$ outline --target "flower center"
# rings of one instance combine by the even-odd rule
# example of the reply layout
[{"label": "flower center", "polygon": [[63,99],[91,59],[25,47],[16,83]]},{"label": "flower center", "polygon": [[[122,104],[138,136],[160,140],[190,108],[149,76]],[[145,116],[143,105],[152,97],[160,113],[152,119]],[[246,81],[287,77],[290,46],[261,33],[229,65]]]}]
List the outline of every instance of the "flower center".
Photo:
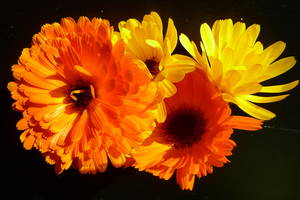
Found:
[{"label": "flower center", "polygon": [[91,99],[95,97],[94,87],[90,84],[87,84],[80,81],[81,82],[77,82],[77,84],[70,89],[70,93],[69,94],[71,101],[73,101],[74,102],[76,107],[80,109],[86,108],[89,104],[91,100]]},{"label": "flower center", "polygon": [[205,131],[205,128],[206,122],[201,113],[197,110],[189,108],[181,108],[169,115],[164,123],[164,130],[166,137],[169,142],[173,143],[175,148],[183,148],[192,146],[192,145],[200,140]]},{"label": "flower center", "polygon": [[144,62],[146,65],[148,69],[153,76],[155,76],[160,72],[159,67],[159,62],[158,62],[153,58],[151,59],[144,60],[146,61]]}]

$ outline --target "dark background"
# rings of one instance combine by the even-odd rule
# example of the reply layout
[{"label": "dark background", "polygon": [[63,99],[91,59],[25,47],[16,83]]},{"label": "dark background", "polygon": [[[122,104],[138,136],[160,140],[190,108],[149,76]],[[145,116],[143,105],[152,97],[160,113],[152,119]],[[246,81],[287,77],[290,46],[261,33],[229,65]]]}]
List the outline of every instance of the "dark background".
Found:
[{"label": "dark background", "polygon": [[[1,57],[0,74],[0,106],[2,126],[0,139],[1,165],[1,196],[5,199],[16,199],[16,198],[40,200],[47,199],[152,199],[232,199],[244,200],[256,199],[289,200],[300,199],[299,186],[300,175],[299,171],[300,161],[300,127],[299,122],[300,100],[300,91],[298,87],[290,92],[291,96],[283,101],[270,104],[265,106],[278,114],[278,117],[266,123],[269,128],[254,132],[245,132],[237,131],[233,138],[238,144],[230,158],[231,162],[222,168],[215,168],[214,173],[204,178],[196,179],[193,191],[181,191],[177,185],[174,176],[170,181],[165,181],[146,173],[131,168],[127,169],[116,169],[110,166],[105,173],[94,175],[83,175],[72,169],[66,171],[60,175],[55,174],[54,167],[47,164],[37,150],[25,151],[19,139],[20,131],[16,130],[15,125],[21,115],[11,110],[12,100],[6,86],[12,79],[10,68],[12,64],[16,63],[22,49],[30,46],[32,36],[39,31],[41,26],[46,23],[52,23],[69,16],[76,19],[80,16],[107,18],[117,28],[118,21],[133,18],[142,19],[143,15],[153,10],[159,12],[166,26],[168,16],[174,19],[179,34],[183,32],[198,44],[199,38],[199,27],[201,23],[206,22],[211,25],[216,19],[231,18],[235,21],[242,19],[248,26],[254,23],[261,24],[261,32],[259,38],[265,47],[279,40],[285,41],[287,45],[286,50],[281,57],[292,55],[299,59],[300,53],[299,32],[300,8],[296,0],[286,1],[258,0],[240,1],[226,0],[222,1],[208,0],[190,1],[186,0],[178,1],[100,1],[21,1],[9,0],[1,3],[0,38]],[[275,84],[285,83],[299,78],[300,68],[299,61],[294,68],[285,74],[266,83]],[[180,46],[176,51],[183,52]]]}]

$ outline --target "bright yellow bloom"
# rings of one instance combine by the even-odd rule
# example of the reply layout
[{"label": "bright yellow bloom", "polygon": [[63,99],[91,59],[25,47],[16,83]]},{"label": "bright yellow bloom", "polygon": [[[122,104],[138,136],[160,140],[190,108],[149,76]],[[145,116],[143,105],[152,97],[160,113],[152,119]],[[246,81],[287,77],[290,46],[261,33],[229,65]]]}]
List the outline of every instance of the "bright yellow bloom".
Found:
[{"label": "bright yellow bloom", "polygon": [[256,41],[260,31],[260,25],[254,24],[247,28],[245,23],[239,22],[234,24],[230,18],[225,20],[217,20],[213,25],[212,29],[205,23],[201,25],[200,30],[202,41],[200,43],[202,51],[202,56],[198,51],[195,43],[190,41],[184,33],[180,37],[180,42],[185,48],[199,64],[202,69],[206,71],[222,92],[224,100],[234,103],[240,107],[244,111],[250,115],[263,120],[268,120],[274,118],[275,114],[252,103],[267,103],[279,101],[287,97],[289,94],[274,96],[267,97],[252,95],[256,93],[279,93],[288,91],[298,85],[298,80],[286,84],[271,86],[262,86],[261,82],[277,76],[289,70],[295,65],[296,61],[294,57],[288,57],[275,61],[281,54],[285,48],[285,42],[279,41],[264,49],[262,44],[258,41]]},{"label": "bright yellow bloom", "polygon": [[[193,60],[186,56],[177,54],[172,56],[172,54],[177,44],[178,37],[177,32],[172,19],[168,19],[168,25],[165,37],[163,37],[163,28],[161,18],[156,12],[152,12],[148,15],[145,15],[142,22],[135,19],[130,19],[126,21],[120,21],[119,26],[120,34],[126,45],[126,52],[134,58],[141,68],[145,70],[151,80],[154,81],[164,97],[170,97],[176,93],[176,88],[172,83],[181,81],[186,73],[193,71],[195,64]],[[158,121],[164,121],[166,116],[164,103],[161,103],[158,110]]]}]

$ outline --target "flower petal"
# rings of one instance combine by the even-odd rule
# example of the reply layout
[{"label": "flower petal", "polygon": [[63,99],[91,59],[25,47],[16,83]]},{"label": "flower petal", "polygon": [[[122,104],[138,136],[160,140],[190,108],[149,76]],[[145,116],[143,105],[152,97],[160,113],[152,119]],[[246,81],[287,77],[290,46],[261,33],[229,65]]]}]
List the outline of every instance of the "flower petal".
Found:
[{"label": "flower petal", "polygon": [[265,72],[266,74],[265,78],[260,81],[262,81],[273,78],[274,77],[278,76],[284,73],[292,68],[296,63],[296,62],[295,58],[291,56],[292,57],[287,57],[279,60],[273,63],[269,66],[268,67],[267,71]]},{"label": "flower petal", "polygon": [[249,102],[249,101],[242,99],[244,98],[236,97],[235,100],[236,104],[244,111],[250,115],[258,119],[265,120],[269,120],[275,117],[276,115],[273,113],[261,107]]},{"label": "flower petal", "polygon": [[215,54],[215,41],[211,30],[208,24],[206,23],[205,23],[200,26],[200,32],[202,40],[204,45],[205,51],[208,57],[216,55]]},{"label": "flower petal", "polygon": [[175,28],[174,23],[172,19],[170,18],[169,17],[167,30],[165,38],[168,38],[169,39],[171,48],[170,49],[170,53],[173,52],[177,44],[178,39],[176,27]]},{"label": "flower petal", "polygon": [[289,96],[288,93],[287,95],[283,95],[275,96],[267,97],[252,95],[245,95],[244,98],[252,102],[259,103],[268,103],[280,101],[284,99]]},{"label": "flower petal", "polygon": [[298,85],[299,81],[297,80],[286,84],[270,86],[263,86],[260,91],[260,92],[265,93],[279,93],[288,91],[294,88]]}]

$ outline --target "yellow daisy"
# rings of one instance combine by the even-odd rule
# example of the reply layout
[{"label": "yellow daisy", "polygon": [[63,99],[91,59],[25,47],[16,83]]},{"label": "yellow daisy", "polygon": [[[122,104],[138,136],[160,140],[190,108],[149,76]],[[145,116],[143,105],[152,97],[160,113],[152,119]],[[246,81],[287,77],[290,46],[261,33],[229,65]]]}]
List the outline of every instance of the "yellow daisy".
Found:
[{"label": "yellow daisy", "polygon": [[[184,77],[185,74],[193,71],[195,67],[195,62],[190,58],[186,56],[177,54],[172,56],[172,53],[176,47],[178,39],[177,31],[174,25],[173,20],[169,18],[168,25],[165,37],[163,35],[163,27],[161,18],[156,12],[152,12],[149,14],[144,16],[142,23],[135,19],[130,19],[126,21],[120,21],[119,26],[120,34],[126,45],[126,52],[134,58],[141,68],[145,70],[151,80],[156,83],[157,86],[164,97],[170,97],[176,93],[176,88],[173,83],[181,81]],[[158,111],[158,121],[164,121],[166,114],[164,103],[160,103]]]},{"label": "yellow daisy", "polygon": [[222,92],[224,100],[234,103],[244,111],[250,115],[263,120],[269,120],[275,117],[275,114],[253,103],[267,103],[279,101],[287,97],[288,94],[273,96],[258,96],[252,94],[259,93],[278,93],[285,92],[292,89],[298,85],[298,80],[286,84],[270,86],[264,86],[260,83],[284,73],[290,69],[295,65],[296,61],[294,57],[288,57],[275,61],[281,54],[285,48],[285,42],[279,41],[264,49],[261,42],[256,41],[260,31],[260,25],[254,24],[247,28],[245,23],[239,22],[234,24],[230,18],[225,20],[217,20],[213,25],[212,30],[206,22],[200,26],[200,34],[202,39],[201,46],[202,54],[200,54],[194,42],[191,42],[186,35],[180,34],[180,42],[184,47],[198,63],[200,67],[208,73],[210,78],[212,79]]}]

